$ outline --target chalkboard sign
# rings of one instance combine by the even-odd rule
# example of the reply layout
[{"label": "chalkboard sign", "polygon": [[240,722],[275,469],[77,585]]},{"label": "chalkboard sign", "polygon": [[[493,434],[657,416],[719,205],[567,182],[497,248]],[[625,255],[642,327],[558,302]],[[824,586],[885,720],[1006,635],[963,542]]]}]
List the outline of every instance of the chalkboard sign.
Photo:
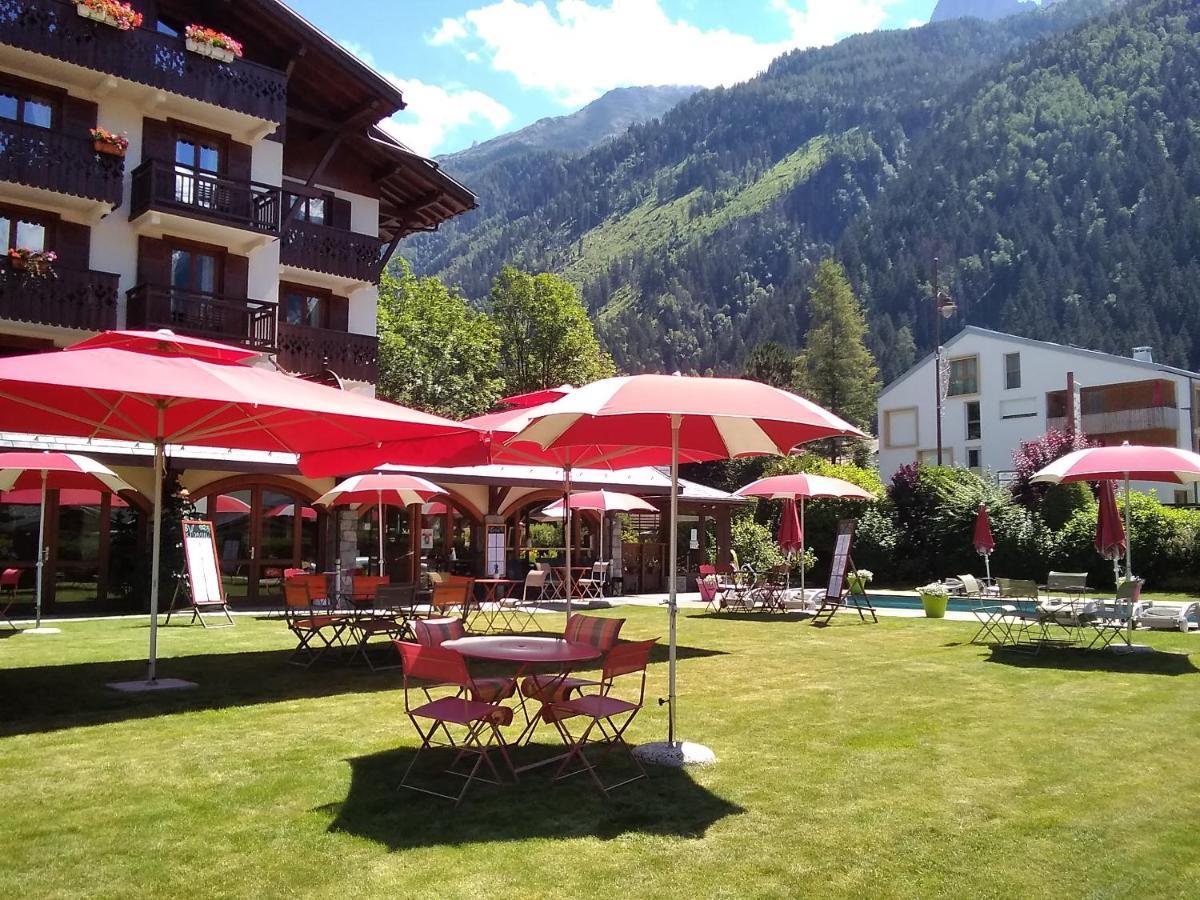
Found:
[{"label": "chalkboard sign", "polygon": [[224,605],[225,601],[223,584],[218,564],[214,526],[211,521],[199,520],[182,520],[189,587],[192,605]]},{"label": "chalkboard sign", "polygon": [[845,579],[850,558],[850,552],[855,525],[855,520],[843,520],[839,522],[831,564],[827,595],[831,599],[840,597],[845,583]]}]

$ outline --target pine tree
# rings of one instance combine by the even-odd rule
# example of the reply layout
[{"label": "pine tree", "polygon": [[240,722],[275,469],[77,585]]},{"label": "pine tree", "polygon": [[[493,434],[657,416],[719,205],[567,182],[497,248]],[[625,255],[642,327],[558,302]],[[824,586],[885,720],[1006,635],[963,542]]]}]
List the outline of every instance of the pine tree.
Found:
[{"label": "pine tree", "polygon": [[805,396],[858,427],[867,429],[874,417],[879,386],[878,368],[872,355],[865,345],[867,327],[863,311],[851,288],[843,266],[831,259],[826,259],[818,266],[810,299],[810,324],[804,349],[796,361],[796,387]]}]

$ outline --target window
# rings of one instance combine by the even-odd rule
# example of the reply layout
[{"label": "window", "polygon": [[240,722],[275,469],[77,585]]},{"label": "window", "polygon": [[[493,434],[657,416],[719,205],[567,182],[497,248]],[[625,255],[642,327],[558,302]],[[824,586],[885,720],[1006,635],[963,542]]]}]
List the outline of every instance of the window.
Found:
[{"label": "window", "polygon": [[981,467],[980,461],[981,455],[981,448],[967,448],[967,467],[973,471],[978,472]]},{"label": "window", "polygon": [[292,204],[299,199],[300,205],[295,215],[295,220],[308,222],[319,225],[329,225],[329,214],[332,204],[332,195],[328,194],[310,197],[301,197],[295,194],[287,193],[285,203],[285,209],[290,209]]},{"label": "window", "polygon": [[50,248],[48,221],[22,212],[0,208],[0,241],[4,242],[3,249],[22,248],[38,251],[42,251]]},{"label": "window", "polygon": [[978,356],[972,356],[949,360],[948,396],[958,396],[978,393]]},{"label": "window", "polygon": [[1004,358],[1005,388],[1009,390],[1016,389],[1021,387],[1021,374],[1020,353],[1005,353]]},{"label": "window", "polygon": [[979,401],[970,401],[965,404],[966,422],[966,440],[977,440],[981,439],[981,410]]},{"label": "window", "polygon": [[47,129],[53,127],[55,119],[56,103],[51,97],[18,87],[0,85],[0,119],[18,122]]},{"label": "window", "polygon": [[320,290],[299,285],[282,285],[283,306],[282,313],[284,322],[289,325],[323,328],[328,327],[330,302],[330,295]]}]

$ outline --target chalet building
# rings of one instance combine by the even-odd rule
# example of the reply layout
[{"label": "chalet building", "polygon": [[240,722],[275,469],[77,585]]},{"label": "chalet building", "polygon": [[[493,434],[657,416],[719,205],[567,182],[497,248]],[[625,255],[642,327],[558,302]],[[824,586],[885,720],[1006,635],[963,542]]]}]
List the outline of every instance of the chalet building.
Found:
[{"label": "chalet building", "polygon": [[[52,350],[108,328],[165,329],[253,347],[264,354],[262,364],[357,391],[373,392],[377,373],[376,313],[380,273],[400,240],[474,207],[472,193],[375,125],[406,106],[398,88],[277,0],[131,0],[142,20],[131,28],[69,0],[10,0],[0,5],[0,240],[0,355]],[[305,561],[328,565],[335,551],[337,525],[306,505],[332,483],[300,478],[291,459],[172,448],[172,472],[222,529],[223,562],[243,600],[260,601],[283,567]],[[92,444],[81,449],[117,468],[141,495],[119,498],[51,498],[47,609],[120,606],[120,570],[143,544],[152,474],[142,448]],[[21,589],[31,591],[36,550],[36,506],[0,501],[0,566],[22,568]],[[194,24],[229,36],[241,44],[238,56],[187,36]],[[46,446],[45,437],[9,434],[0,443],[7,447]],[[122,147],[94,139],[96,127],[116,135]]]},{"label": "chalet building", "polygon": [[[1122,356],[966,326],[943,346],[942,463],[965,467],[1007,481],[1014,477],[1012,455],[1021,442],[1042,436],[1049,429],[1064,431],[1073,427],[1101,445],[1128,443],[1198,450],[1200,374],[1154,361],[1152,347],[1131,348],[1132,356]],[[878,398],[880,474],[886,481],[906,463],[936,463],[936,360],[931,354],[882,390]],[[1199,487],[1135,482],[1136,490],[1156,490],[1163,503],[1200,503]]]}]

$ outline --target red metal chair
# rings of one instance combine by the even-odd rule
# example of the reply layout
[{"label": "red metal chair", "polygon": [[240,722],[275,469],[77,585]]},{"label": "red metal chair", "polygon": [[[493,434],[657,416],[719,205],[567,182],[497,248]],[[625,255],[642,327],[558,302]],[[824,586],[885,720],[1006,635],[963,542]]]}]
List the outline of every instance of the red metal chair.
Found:
[{"label": "red metal chair", "polygon": [[[457,806],[474,780],[501,785],[503,780],[490,755],[493,749],[499,751],[515,783],[518,779],[499,728],[512,722],[512,711],[506,707],[467,698],[476,694],[476,685],[470,677],[465,660],[459,653],[444,647],[397,641],[396,645],[401,655],[404,672],[405,710],[422,740],[401,780],[400,786],[453,801]],[[466,779],[457,795],[445,793],[409,783],[409,777],[420,755],[426,750],[441,746],[458,751],[445,771]],[[409,681],[426,682],[421,690],[427,701],[413,707]],[[457,695],[431,699],[429,693],[430,687],[457,687]],[[454,769],[465,756],[476,756],[475,763],[468,773]],[[435,742],[434,735],[440,729],[446,733],[450,743]],[[458,742],[450,736],[451,725],[465,732]],[[493,773],[494,781],[478,774],[483,763]],[[430,723],[428,730],[422,729],[422,720]]]},{"label": "red metal chair", "polygon": [[[624,738],[624,734],[642,707],[645,697],[646,671],[656,639],[617,645],[610,650],[605,660],[602,677],[597,693],[582,694],[574,699],[552,702],[543,713],[544,717],[553,722],[568,747],[568,754],[553,777],[557,780],[587,771],[596,785],[606,794],[615,788],[646,777],[647,773]],[[603,746],[605,759],[616,749],[624,750],[637,769],[637,774],[610,785],[604,783],[586,752],[588,746]],[[627,700],[613,695],[613,688],[618,678],[637,675],[638,685],[636,699],[631,695]],[[572,735],[566,723],[575,718],[586,719],[586,724],[577,736]],[[578,760],[579,768],[566,771],[572,760]]]},{"label": "red metal chair", "polygon": [[[465,626],[460,618],[441,618],[439,619],[418,619],[413,624],[413,632],[418,644],[429,647],[439,647],[446,641],[465,637]],[[483,702],[494,703],[512,697],[515,693],[516,687],[512,679],[502,677],[474,678],[472,684],[472,699]]]},{"label": "red metal chair", "polygon": [[288,662],[308,668],[338,643],[342,632],[349,624],[347,618],[314,610],[314,602],[309,589],[309,583],[299,577],[283,582],[285,621],[299,642]]},{"label": "red metal chair", "polygon": [[7,568],[0,575],[0,598],[4,591],[8,591],[8,599],[0,609],[0,615],[12,630],[19,631],[9,614],[11,609],[16,602],[16,594],[22,570],[18,568]]}]

